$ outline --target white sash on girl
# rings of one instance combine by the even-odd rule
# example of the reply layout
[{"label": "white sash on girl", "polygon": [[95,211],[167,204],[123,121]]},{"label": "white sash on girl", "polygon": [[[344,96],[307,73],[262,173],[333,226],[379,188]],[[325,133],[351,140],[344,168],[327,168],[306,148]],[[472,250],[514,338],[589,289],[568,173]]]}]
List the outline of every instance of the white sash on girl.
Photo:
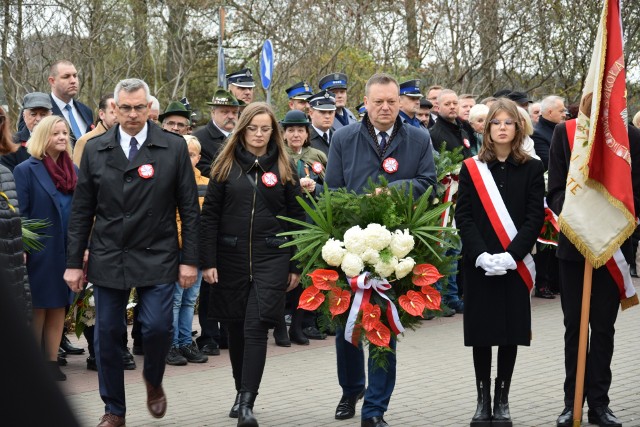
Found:
[{"label": "white sash on girl", "polygon": [[[464,161],[470,173],[474,185],[493,228],[502,246],[505,251],[518,232],[508,211],[489,169],[489,167],[475,156]],[[523,280],[529,291],[532,289],[535,281],[535,264],[531,254],[527,254],[522,260],[516,262],[517,267],[516,270]]]}]

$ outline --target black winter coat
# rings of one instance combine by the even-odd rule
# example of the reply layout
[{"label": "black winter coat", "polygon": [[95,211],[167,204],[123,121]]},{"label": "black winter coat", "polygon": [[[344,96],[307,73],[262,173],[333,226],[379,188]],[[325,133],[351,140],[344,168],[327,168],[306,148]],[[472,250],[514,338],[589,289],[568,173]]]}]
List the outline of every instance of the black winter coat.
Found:
[{"label": "black winter coat", "polygon": [[226,138],[224,134],[217,128],[213,121],[209,121],[206,125],[193,133],[193,136],[197,137],[201,145],[201,158],[196,167],[199,169],[203,176],[210,177],[212,163],[214,161]]},{"label": "black winter coat", "polygon": [[[210,287],[209,317],[221,321],[244,321],[250,287],[254,286],[257,293],[260,319],[273,324],[277,323],[283,315],[288,276],[289,272],[299,272],[291,258],[294,252],[293,248],[278,248],[286,239],[275,236],[282,231],[295,228],[291,223],[278,220],[274,215],[281,215],[305,221],[304,211],[295,198],[301,194],[297,175],[294,183],[281,184],[277,162],[278,155],[277,146],[271,141],[266,155],[257,158],[238,144],[235,151],[236,159],[227,179],[221,182],[214,179],[210,180],[202,211],[200,239],[201,267],[205,269],[215,267],[218,272],[218,283]],[[268,187],[262,182],[262,175],[270,171],[279,177],[276,186]],[[249,176],[257,183],[255,187],[250,183]]]},{"label": "black winter coat", "polygon": [[[198,266],[198,245],[199,209],[197,188],[186,144],[182,136],[166,131],[148,120],[148,135],[133,162],[129,162],[120,146],[118,124],[92,140],[84,150],[68,228],[68,268],[82,268],[83,254],[90,236],[90,253],[88,265],[88,280],[96,285],[118,289],[173,283],[178,279],[178,263]],[[182,247],[180,260],[176,219],[176,209],[178,209],[182,224]],[[153,168],[152,177],[144,178],[139,167],[150,164]]]},{"label": "black winter coat", "polygon": [[538,121],[538,122],[534,127],[534,132],[531,136],[534,142],[534,148],[536,153],[544,164],[545,170],[547,170],[549,166],[549,154],[550,146],[554,130],[557,124],[548,120],[541,116]]},{"label": "black winter coat", "polygon": [[470,138],[466,131],[463,128],[460,121],[456,119],[456,123],[452,123],[441,116],[439,116],[436,122],[429,130],[433,147],[435,151],[440,151],[442,143],[446,141],[446,151],[452,151],[458,147],[463,147],[462,152],[465,159],[471,157],[470,144]]},{"label": "black winter coat", "polygon": [[24,251],[22,239],[21,221],[14,178],[9,169],[0,164],[0,191],[4,193],[7,198],[0,196],[0,274],[2,275],[8,289],[8,293],[15,298],[11,303],[16,307],[18,311],[24,314],[27,321],[31,320],[32,306],[31,293],[23,255]]},{"label": "black winter coat", "polygon": [[[475,266],[476,258],[483,253],[495,254],[505,252],[488,218],[467,168],[464,163],[461,169],[455,217],[462,243],[464,277],[465,281],[464,296],[464,344],[468,346],[529,345],[531,337],[530,291],[516,271],[510,270],[504,276],[486,276],[483,269]],[[489,168],[511,217],[518,231],[516,236],[506,249],[516,261],[521,260],[533,249],[544,221],[544,192],[543,165],[539,160],[531,159],[523,164],[518,164],[510,157],[504,162],[494,161],[488,164]]]}]

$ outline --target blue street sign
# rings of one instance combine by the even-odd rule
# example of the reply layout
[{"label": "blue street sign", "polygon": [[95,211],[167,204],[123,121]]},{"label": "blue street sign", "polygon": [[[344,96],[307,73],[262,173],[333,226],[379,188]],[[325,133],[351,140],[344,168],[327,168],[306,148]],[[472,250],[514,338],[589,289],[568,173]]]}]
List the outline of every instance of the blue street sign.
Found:
[{"label": "blue street sign", "polygon": [[261,54],[260,59],[260,73],[262,85],[264,89],[268,89],[271,83],[273,74],[273,56],[274,58],[273,47],[271,42],[268,38],[264,43]]}]

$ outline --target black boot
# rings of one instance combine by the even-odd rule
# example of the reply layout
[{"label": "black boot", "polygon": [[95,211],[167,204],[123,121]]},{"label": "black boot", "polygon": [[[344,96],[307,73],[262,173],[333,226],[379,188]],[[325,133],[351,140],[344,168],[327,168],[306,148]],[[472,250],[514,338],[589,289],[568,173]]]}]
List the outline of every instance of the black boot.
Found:
[{"label": "black boot", "polygon": [[470,427],[491,427],[491,406],[490,383],[490,379],[478,380],[477,378],[476,382],[478,398],[477,399],[477,409],[470,423]]},{"label": "black boot", "polygon": [[300,345],[309,345],[309,340],[303,332],[302,327],[302,323],[304,315],[305,310],[301,309],[296,309],[292,315],[291,324],[289,330],[289,335],[290,341]]},{"label": "black boot", "polygon": [[291,347],[291,341],[290,341],[285,321],[284,316],[280,320],[280,322],[275,326],[273,334],[275,342],[277,346],[286,347]]},{"label": "black boot", "polygon": [[512,422],[510,414],[508,398],[510,385],[510,380],[496,378],[495,383],[494,405],[493,412],[493,425],[498,425],[501,427],[512,427]]},{"label": "black boot", "polygon": [[238,418],[238,413],[240,401],[240,393],[238,392],[235,399],[234,403],[229,413],[229,417],[232,418]]},{"label": "black boot", "polygon": [[254,416],[252,411],[257,394],[249,392],[240,392],[240,399],[238,411],[238,418],[237,427],[259,427],[258,421]]}]

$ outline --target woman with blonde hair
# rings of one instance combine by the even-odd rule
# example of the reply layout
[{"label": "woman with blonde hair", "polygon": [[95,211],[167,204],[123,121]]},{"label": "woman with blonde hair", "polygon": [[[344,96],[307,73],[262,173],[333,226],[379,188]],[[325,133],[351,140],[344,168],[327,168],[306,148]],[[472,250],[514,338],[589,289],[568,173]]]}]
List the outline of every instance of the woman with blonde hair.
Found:
[{"label": "woman with blonde hair", "polygon": [[27,268],[31,287],[33,303],[33,327],[37,342],[43,342],[45,355],[55,379],[63,382],[66,378],[57,365],[57,356],[64,325],[65,308],[71,301],[69,289],[63,278],[66,265],[66,252],[67,228],[73,194],[77,180],[77,171],[71,159],[72,152],[69,128],[65,120],[58,116],[49,116],[42,120],[34,130],[27,144],[27,150],[32,157],[15,167],[14,173],[21,212],[24,217],[47,220],[50,225],[42,230],[44,249],[27,255]]},{"label": "woman with blonde hair", "polygon": [[[463,245],[465,288],[464,344],[472,347],[478,397],[477,408],[470,425],[477,427],[500,426],[512,426],[508,400],[510,385],[519,345],[529,346],[531,337],[531,319],[530,296],[535,277],[535,267],[531,253],[544,221],[544,168],[542,162],[531,157],[523,148],[525,133],[516,104],[510,100],[502,98],[494,102],[489,110],[484,130],[483,144],[478,155],[464,161],[460,173],[459,189],[455,217]],[[490,387],[492,349],[498,345],[497,369],[493,411],[492,413]]]},{"label": "woman with blonde hair", "polygon": [[287,153],[282,133],[271,108],[267,103],[256,102],[248,105],[240,117],[236,127],[213,164],[201,217],[200,253],[204,279],[211,284],[209,317],[228,326],[229,353],[237,395],[229,416],[238,418],[238,426],[247,427],[259,426],[252,410],[265,367],[268,333],[283,317],[285,293],[298,285],[300,277],[296,263],[290,261],[293,254],[292,248],[280,248],[288,239],[276,235],[291,228],[290,224],[278,219],[279,215],[305,220],[304,212],[296,199],[301,193],[297,175]]}]

